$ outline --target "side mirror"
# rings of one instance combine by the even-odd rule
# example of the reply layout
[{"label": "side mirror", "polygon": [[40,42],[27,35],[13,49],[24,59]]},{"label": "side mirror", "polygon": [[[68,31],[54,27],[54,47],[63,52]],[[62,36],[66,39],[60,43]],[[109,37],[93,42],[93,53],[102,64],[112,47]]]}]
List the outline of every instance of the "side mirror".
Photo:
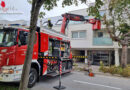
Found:
[{"label": "side mirror", "polygon": [[18,46],[25,45],[27,44],[27,40],[28,32],[20,31],[19,37]]}]

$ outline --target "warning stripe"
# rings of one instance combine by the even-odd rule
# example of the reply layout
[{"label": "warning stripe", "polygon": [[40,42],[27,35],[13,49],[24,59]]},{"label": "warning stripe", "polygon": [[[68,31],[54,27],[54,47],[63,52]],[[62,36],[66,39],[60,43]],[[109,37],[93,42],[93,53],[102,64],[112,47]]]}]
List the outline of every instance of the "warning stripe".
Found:
[{"label": "warning stripe", "polygon": [[58,57],[48,56],[39,56],[39,58],[44,59],[60,59]]},{"label": "warning stripe", "polygon": [[72,58],[88,58],[88,56],[72,56]]},{"label": "warning stripe", "polygon": [[[59,59],[59,57],[47,56],[39,56],[39,58],[46,59]],[[72,58],[88,58],[88,56],[72,56]]]}]

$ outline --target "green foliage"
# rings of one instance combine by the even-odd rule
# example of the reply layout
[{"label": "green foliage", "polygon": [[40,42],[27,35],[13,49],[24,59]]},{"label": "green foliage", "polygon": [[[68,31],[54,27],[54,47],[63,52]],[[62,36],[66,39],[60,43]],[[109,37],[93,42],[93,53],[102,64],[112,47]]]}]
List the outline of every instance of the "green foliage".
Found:
[{"label": "green foliage", "polygon": [[60,0],[45,0],[43,6],[43,7],[45,10],[49,10],[54,9],[52,8],[57,6],[57,2]]},{"label": "green foliage", "polygon": [[40,12],[39,14],[39,18],[41,18],[41,19],[45,16],[45,12]]},{"label": "green foliage", "polygon": [[[99,13],[101,9],[102,6],[105,6],[104,10],[105,8],[108,12],[105,15],[104,21],[103,23],[108,26],[112,28],[109,28],[111,31],[114,37],[118,37],[120,40],[124,40],[125,36],[124,38],[124,34],[128,33],[129,31],[130,33],[130,11],[129,13],[130,5],[130,1],[128,0],[96,0],[96,2],[94,6],[89,7],[88,12],[89,10],[89,15],[96,16],[101,18],[100,14]],[[118,31],[121,33],[117,35],[116,32]]]},{"label": "green foliage", "polygon": [[124,34],[128,32],[129,30],[130,32],[130,25],[127,24],[129,23],[122,23],[118,26],[118,30]]},{"label": "green foliage", "polygon": [[28,3],[32,4],[32,0],[27,0]]},{"label": "green foliage", "polygon": [[73,63],[73,66],[78,66],[78,64],[77,63]]},{"label": "green foliage", "polygon": [[122,76],[125,77],[130,77],[130,67],[129,66],[125,68],[119,67],[121,66],[118,67],[114,66],[108,67],[100,65],[99,71],[100,69],[101,72],[108,73],[109,73],[113,75],[113,74],[117,74]]},{"label": "green foliage", "polygon": [[121,74],[122,72],[122,68],[120,67],[111,66],[109,69],[109,73],[114,74]]},{"label": "green foliage", "polygon": [[87,3],[87,0],[63,0],[62,5],[63,7],[73,5],[71,4],[75,4],[77,6],[79,1],[82,3]]},{"label": "green foliage", "polygon": [[129,67],[127,68],[130,68],[130,64],[126,65]]},{"label": "green foliage", "polygon": [[104,69],[104,65],[102,61],[100,61],[100,66],[99,70],[102,71]]},{"label": "green foliage", "polygon": [[[57,2],[60,0],[45,0],[44,5],[43,3],[43,8],[46,10],[50,10],[57,6]],[[63,0],[62,3],[62,7],[69,6],[73,4],[78,5],[79,0]],[[86,0],[80,0],[82,4],[83,3],[86,3],[88,1]]]},{"label": "green foliage", "polygon": [[102,17],[99,12],[99,7],[100,9],[102,5],[104,5],[102,1],[103,0],[96,0],[95,5],[94,6],[90,6],[88,10],[86,10],[90,13],[88,14],[96,17],[99,18],[101,18]]},{"label": "green foliage", "polygon": [[126,67],[127,68],[124,68],[121,74],[121,75],[125,77],[129,77],[130,75],[130,68]]},{"label": "green foliage", "polygon": [[62,6],[65,7],[65,6],[69,6],[73,4],[78,5],[78,4],[77,0],[63,0]]}]

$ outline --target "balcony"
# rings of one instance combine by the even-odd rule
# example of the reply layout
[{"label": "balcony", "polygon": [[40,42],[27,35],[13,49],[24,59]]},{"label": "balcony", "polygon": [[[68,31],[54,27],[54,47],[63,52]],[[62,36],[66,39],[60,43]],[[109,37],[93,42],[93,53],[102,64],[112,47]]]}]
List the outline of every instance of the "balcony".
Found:
[{"label": "balcony", "polygon": [[93,38],[93,45],[106,46],[112,46],[113,44],[112,39],[108,37],[99,37],[101,38],[97,37],[99,38],[95,37],[97,38]]}]

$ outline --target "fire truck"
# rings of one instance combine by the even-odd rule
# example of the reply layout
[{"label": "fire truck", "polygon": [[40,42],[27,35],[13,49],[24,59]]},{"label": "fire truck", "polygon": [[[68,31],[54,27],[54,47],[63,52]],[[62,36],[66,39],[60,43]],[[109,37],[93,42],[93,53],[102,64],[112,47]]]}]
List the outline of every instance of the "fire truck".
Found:
[{"label": "fire truck", "polygon": [[[31,65],[31,70],[30,70],[28,86],[31,87],[35,84],[39,77],[40,76],[46,75],[49,76],[55,76],[59,74],[58,71],[58,63],[55,59],[55,57],[61,57],[62,65],[62,73],[71,72],[72,68],[72,58],[70,42],[69,38],[65,35],[65,28],[66,28],[69,21],[69,20],[78,21],[83,21],[87,22],[92,23],[93,27],[94,30],[99,29],[100,29],[100,20],[96,19],[92,19],[90,20],[86,19],[85,20],[83,16],[66,13],[66,14],[61,15],[63,16],[63,20],[61,30],[61,32],[58,32],[52,29],[50,29],[43,27],[38,27],[35,33],[35,38],[34,36],[35,41],[34,44],[32,60]],[[29,29],[21,27],[11,26],[5,26],[0,29],[0,82],[19,82],[21,78],[22,71],[25,58],[26,54],[27,46],[28,41]],[[49,59],[40,58],[38,57],[43,57],[41,56],[53,56],[54,58],[50,60],[49,57],[47,58]]]}]

